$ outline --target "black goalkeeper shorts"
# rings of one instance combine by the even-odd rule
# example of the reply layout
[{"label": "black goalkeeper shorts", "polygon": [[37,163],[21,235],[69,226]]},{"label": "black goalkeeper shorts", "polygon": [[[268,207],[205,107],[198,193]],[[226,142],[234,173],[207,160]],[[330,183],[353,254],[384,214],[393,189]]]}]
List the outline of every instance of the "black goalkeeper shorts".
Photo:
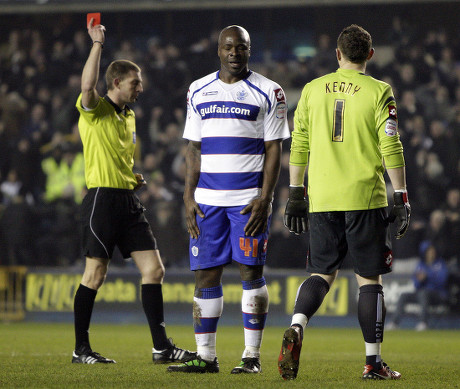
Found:
[{"label": "black goalkeeper shorts", "polygon": [[132,251],[157,250],[157,245],[150,226],[144,214],[144,208],[132,190],[99,187],[90,189],[84,199],[81,206],[82,234],[82,242],[83,254],[88,257],[111,259],[115,246],[119,248],[124,258],[130,257]]},{"label": "black goalkeeper shorts", "polygon": [[390,272],[393,258],[391,248],[390,232],[388,226],[387,216],[385,207],[380,209],[353,211],[329,212],[322,212],[310,213],[309,217],[310,233],[310,246],[307,261],[307,271],[312,273],[329,274],[340,268],[348,252],[352,261],[355,273],[366,278]]}]

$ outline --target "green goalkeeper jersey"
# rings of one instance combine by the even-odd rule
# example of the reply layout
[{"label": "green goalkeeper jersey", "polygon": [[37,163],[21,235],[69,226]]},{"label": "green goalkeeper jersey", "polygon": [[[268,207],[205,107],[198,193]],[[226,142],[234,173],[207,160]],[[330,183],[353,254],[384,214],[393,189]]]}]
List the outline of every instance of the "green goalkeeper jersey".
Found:
[{"label": "green goalkeeper jersey", "polygon": [[345,211],[373,209],[388,206],[384,174],[385,168],[396,168],[404,166],[403,148],[398,135],[396,106],[391,87],[385,83],[353,69],[341,69],[311,81],[304,88],[295,113],[291,147],[290,164],[297,166],[308,166],[308,188],[310,212]]}]

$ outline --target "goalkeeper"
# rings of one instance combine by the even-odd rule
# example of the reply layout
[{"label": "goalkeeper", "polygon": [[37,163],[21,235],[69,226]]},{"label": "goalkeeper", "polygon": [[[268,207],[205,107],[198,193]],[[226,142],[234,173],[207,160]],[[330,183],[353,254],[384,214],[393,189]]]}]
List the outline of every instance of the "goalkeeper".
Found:
[{"label": "goalkeeper", "polygon": [[[290,160],[290,194],[285,213],[285,225],[292,233],[299,234],[310,229],[310,245],[306,269],[312,275],[299,287],[290,328],[285,331],[278,363],[279,371],[283,379],[295,379],[298,370],[303,331],[328,292],[347,253],[351,256],[359,288],[358,317],[365,343],[366,359],[362,379],[399,379],[401,374],[392,370],[382,361],[381,354],[385,315],[382,275],[391,271],[392,257],[389,221],[397,220],[396,238],[401,238],[407,230],[410,218],[410,208],[407,197],[403,148],[398,135],[396,103],[390,85],[365,75],[366,65],[374,53],[370,34],[358,25],[351,25],[343,30],[338,38],[336,53],[339,70],[314,80],[305,86],[295,113]],[[394,190],[394,206],[389,218],[386,213],[387,197],[384,175],[385,167]],[[308,169],[308,201],[304,187],[304,177]]]}]

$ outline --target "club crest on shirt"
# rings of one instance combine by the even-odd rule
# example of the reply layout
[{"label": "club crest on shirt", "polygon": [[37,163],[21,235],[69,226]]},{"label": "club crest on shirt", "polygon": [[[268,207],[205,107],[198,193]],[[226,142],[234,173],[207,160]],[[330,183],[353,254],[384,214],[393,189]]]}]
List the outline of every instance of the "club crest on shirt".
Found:
[{"label": "club crest on shirt", "polygon": [[245,100],[248,95],[247,90],[246,92],[243,88],[243,90],[237,92],[236,96],[238,100],[243,101],[241,100]]},{"label": "club crest on shirt", "polygon": [[198,254],[199,250],[197,246],[193,246],[191,250],[192,251],[192,255],[196,257]]}]

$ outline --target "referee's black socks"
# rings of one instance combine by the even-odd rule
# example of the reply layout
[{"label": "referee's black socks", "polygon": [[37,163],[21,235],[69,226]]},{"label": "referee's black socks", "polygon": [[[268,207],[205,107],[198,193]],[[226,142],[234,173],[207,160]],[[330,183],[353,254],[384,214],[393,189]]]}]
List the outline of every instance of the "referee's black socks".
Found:
[{"label": "referee's black socks", "polygon": [[163,350],[171,346],[166,334],[164,319],[163,297],[162,290],[162,284],[142,284],[141,288],[142,300],[142,305],[148,321],[155,350]]},{"label": "referee's black socks", "polygon": [[75,348],[76,350],[85,345],[89,346],[89,329],[92,312],[97,292],[97,290],[91,289],[81,284],[80,284],[75,296],[74,303],[74,314],[75,336],[76,343]]}]

